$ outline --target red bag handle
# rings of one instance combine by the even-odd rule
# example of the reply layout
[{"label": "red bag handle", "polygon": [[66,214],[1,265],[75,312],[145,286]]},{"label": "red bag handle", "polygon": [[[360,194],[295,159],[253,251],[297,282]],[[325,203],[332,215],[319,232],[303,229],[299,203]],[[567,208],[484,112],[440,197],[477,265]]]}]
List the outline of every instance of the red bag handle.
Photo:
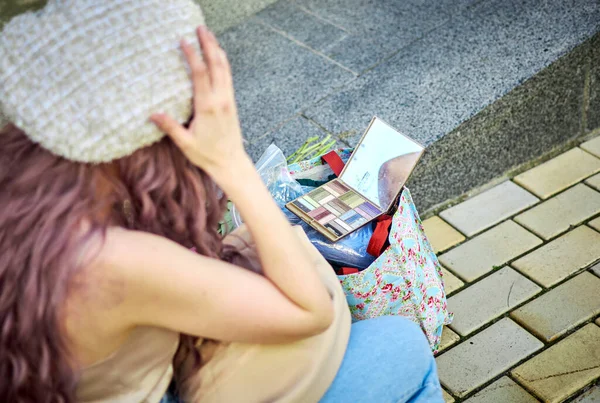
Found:
[{"label": "red bag handle", "polygon": [[381,215],[378,219],[376,227],[370,240],[367,248],[367,252],[373,256],[378,257],[382,254],[385,249],[387,243],[391,225],[392,223],[392,217],[388,215]]},{"label": "red bag handle", "polygon": [[343,161],[339,155],[333,150],[326,154],[321,157],[324,162],[328,164],[337,177],[339,177],[345,165]]}]

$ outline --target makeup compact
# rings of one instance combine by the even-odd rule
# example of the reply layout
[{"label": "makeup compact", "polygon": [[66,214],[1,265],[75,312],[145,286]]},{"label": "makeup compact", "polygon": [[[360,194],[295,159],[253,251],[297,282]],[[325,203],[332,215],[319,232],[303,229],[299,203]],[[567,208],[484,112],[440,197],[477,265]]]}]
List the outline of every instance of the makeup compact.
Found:
[{"label": "makeup compact", "polygon": [[334,242],[355,231],[390,210],[393,204],[424,151],[424,147],[395,129],[378,118],[374,117],[359,142],[338,178],[333,180],[286,204],[288,209],[329,239]]}]

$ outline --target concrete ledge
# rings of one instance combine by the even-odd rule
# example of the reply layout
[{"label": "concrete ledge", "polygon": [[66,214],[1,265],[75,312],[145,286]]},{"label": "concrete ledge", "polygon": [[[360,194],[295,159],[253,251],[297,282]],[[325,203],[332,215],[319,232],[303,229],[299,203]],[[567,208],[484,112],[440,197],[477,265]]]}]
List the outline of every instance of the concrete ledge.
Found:
[{"label": "concrete ledge", "polygon": [[600,127],[600,101],[597,96],[600,91],[600,33],[595,36],[555,62],[494,103],[489,106],[428,147],[427,153],[413,175],[409,185],[421,209],[429,209],[446,200],[455,198],[500,176],[525,163],[549,153],[554,149],[559,150],[569,142],[583,136]]},{"label": "concrete ledge", "polygon": [[231,27],[240,23],[250,16],[258,12],[278,0],[193,0],[197,3],[200,4],[205,15],[207,26],[211,28],[215,33],[220,33]]}]

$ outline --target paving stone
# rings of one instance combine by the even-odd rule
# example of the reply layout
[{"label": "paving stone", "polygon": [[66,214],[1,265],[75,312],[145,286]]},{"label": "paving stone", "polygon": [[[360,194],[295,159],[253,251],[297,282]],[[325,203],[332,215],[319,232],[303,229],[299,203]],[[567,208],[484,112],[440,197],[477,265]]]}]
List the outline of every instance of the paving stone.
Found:
[{"label": "paving stone", "polygon": [[436,358],[441,383],[456,395],[461,397],[498,375],[525,358],[543,347],[543,343],[520,327],[510,319],[505,318],[445,353]]},{"label": "paving stone", "polygon": [[227,52],[231,63],[240,118],[244,135],[251,141],[264,135],[285,121],[291,118],[305,105],[315,102],[333,90],[354,79],[355,75],[333,62],[294,42],[261,23],[254,17],[220,35],[219,39],[223,47]]},{"label": "paving stone", "polygon": [[597,385],[591,388],[573,401],[573,403],[600,403],[600,386]]},{"label": "paving stone", "polygon": [[442,267],[443,278],[446,295],[450,294],[458,290],[464,286],[464,284],[461,280],[446,269]]},{"label": "paving stone", "polygon": [[442,252],[455,245],[465,240],[465,237],[451,226],[438,217],[435,216],[423,221],[424,230],[428,239],[432,245],[435,253]]},{"label": "paving stone", "polygon": [[574,148],[562,154],[515,177],[514,181],[539,197],[545,199],[584,179],[589,176],[600,171],[600,159],[593,156],[578,148]]},{"label": "paving stone", "polygon": [[592,381],[600,375],[600,327],[589,324],[523,364],[512,371],[512,375],[522,384],[546,402],[561,402]]},{"label": "paving stone", "polygon": [[596,155],[594,156],[600,157],[600,136],[599,136],[580,145],[580,149],[581,148],[590,153]]},{"label": "paving stone", "polygon": [[476,394],[472,397],[464,401],[470,403],[506,403],[510,402],[517,403],[536,403],[539,401],[533,397],[526,391],[516,383],[506,376],[493,383]]},{"label": "paving stone", "polygon": [[443,398],[445,403],[452,403],[455,401],[453,397],[447,392],[443,389],[442,390]]},{"label": "paving stone", "polygon": [[546,287],[550,287],[579,270],[595,262],[600,256],[600,233],[585,226],[581,226],[529,254],[513,262],[512,266],[538,283]]},{"label": "paving stone", "polygon": [[596,324],[600,326],[600,319],[599,317],[596,321]]},{"label": "paving stone", "polygon": [[527,191],[510,181],[506,181],[461,203],[442,212],[440,216],[453,226],[469,237],[488,228],[509,217],[537,203],[540,200]]},{"label": "paving stone", "polygon": [[584,272],[573,278],[511,313],[511,317],[528,330],[547,342],[551,342],[582,323],[600,313],[600,279],[589,272]]},{"label": "paving stone", "polygon": [[266,8],[257,15],[260,20],[275,28],[280,30],[297,40],[316,50],[321,51],[341,39],[348,35],[345,31],[305,11],[298,7],[290,0],[282,0]]},{"label": "paving stone", "polygon": [[541,291],[540,287],[509,267],[505,267],[448,299],[448,309],[454,313],[454,319],[450,327],[461,335],[466,336],[516,306],[524,302]]},{"label": "paving stone", "polygon": [[589,223],[587,224],[598,231],[600,231],[600,217],[597,218],[589,222]]},{"label": "paving stone", "polygon": [[600,212],[600,193],[583,184],[578,184],[572,188],[515,217],[514,220],[544,239],[547,240],[561,233],[566,231],[572,226],[579,224]]},{"label": "paving stone", "polygon": [[444,326],[440,345],[438,352],[439,353],[440,353],[453,345],[460,340],[460,336],[454,332],[449,328],[446,326]]},{"label": "paving stone", "polygon": [[540,239],[512,221],[507,221],[483,233],[439,257],[440,262],[463,279],[470,282],[478,278],[496,267],[502,266],[508,261],[524,253],[542,243]]},{"label": "paving stone", "polygon": [[595,264],[590,270],[598,276],[600,277],[600,263]]},{"label": "paving stone", "polygon": [[600,191],[600,174],[597,174],[593,176],[585,181],[587,184]]}]

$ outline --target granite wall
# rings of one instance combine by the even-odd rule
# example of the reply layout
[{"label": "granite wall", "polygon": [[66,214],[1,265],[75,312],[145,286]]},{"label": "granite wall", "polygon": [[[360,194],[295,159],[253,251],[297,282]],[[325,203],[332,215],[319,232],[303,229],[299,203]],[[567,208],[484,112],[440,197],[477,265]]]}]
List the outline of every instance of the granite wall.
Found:
[{"label": "granite wall", "polygon": [[510,175],[534,159],[549,158],[561,152],[567,147],[593,132],[600,132],[600,32],[483,110],[431,145],[412,177],[409,186],[422,212],[432,211],[452,200],[499,177]]}]

